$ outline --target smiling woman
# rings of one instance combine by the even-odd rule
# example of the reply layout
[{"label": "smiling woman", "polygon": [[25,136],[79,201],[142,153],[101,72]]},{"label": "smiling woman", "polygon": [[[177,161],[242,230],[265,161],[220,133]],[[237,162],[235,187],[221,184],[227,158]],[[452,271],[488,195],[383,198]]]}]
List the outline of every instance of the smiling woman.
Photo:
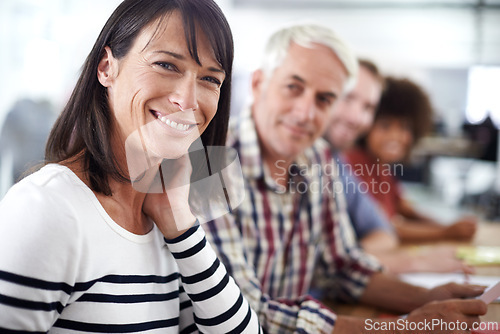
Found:
[{"label": "smiling woman", "polygon": [[[125,0],[109,18],[87,59],[72,95],[52,130],[46,149],[46,165],[14,186],[0,204],[0,331],[31,333],[72,331],[80,333],[99,332],[129,333],[156,330],[167,332],[247,333],[260,332],[257,317],[213,251],[191,210],[189,199],[192,167],[187,153],[197,140],[208,146],[224,144],[229,114],[230,83],[233,52],[232,36],[225,17],[212,0]],[[130,179],[139,175],[143,184],[153,185],[156,179],[169,180],[162,187],[175,190],[165,193],[149,193],[137,191]],[[173,167],[167,170],[158,168],[166,157]],[[137,165],[144,167],[137,172]]]},{"label": "smiling woman", "polygon": [[122,143],[135,131],[139,130],[141,142],[136,144],[134,149],[130,147],[126,154],[140,155],[145,147],[151,157],[158,159],[178,157],[187,152],[189,147],[206,129],[216,113],[221,86],[225,78],[225,72],[211,50],[209,42],[203,38],[199,28],[195,28],[196,35],[197,59],[191,56],[185,38],[182,15],[176,11],[160,21],[149,24],[137,38],[127,55],[117,60],[109,47],[105,47],[105,54],[98,66],[98,79],[107,90],[110,106],[113,116],[115,152],[123,148]]},{"label": "smiling woman", "polygon": [[[89,171],[88,175],[93,191],[111,195],[107,179],[126,180],[126,174],[117,163],[117,152],[111,148],[111,137],[112,117],[109,108],[107,87],[103,86],[97,79],[98,67],[110,52],[114,59],[126,62],[128,52],[136,46],[132,52],[140,52],[139,57],[145,57],[146,50],[141,50],[151,43],[158,43],[167,28],[180,30],[175,38],[182,38],[182,46],[188,54],[183,56],[201,64],[198,52],[199,32],[203,30],[203,38],[205,45],[225,73],[224,84],[220,86],[220,98],[218,102],[218,112],[211,123],[201,135],[201,140],[205,146],[221,144],[225,143],[230,95],[233,49],[232,37],[229,32],[229,27],[223,15],[213,2],[196,1],[196,6],[190,1],[151,1],[147,0],[129,7],[120,6],[112,15],[103,29],[85,63],[80,77],[69,101],[53,130],[47,146],[46,157],[49,162],[58,162],[82,155],[81,159],[85,168]],[[175,66],[161,58],[149,66],[174,70]],[[182,24],[176,16],[176,27],[167,20],[175,9],[182,18]],[[167,56],[163,51],[172,51],[153,49],[155,57]],[[136,39],[142,39],[142,44],[138,41],[134,46]],[[143,34],[138,37],[143,27]],[[171,55],[170,60],[177,59]]]}]

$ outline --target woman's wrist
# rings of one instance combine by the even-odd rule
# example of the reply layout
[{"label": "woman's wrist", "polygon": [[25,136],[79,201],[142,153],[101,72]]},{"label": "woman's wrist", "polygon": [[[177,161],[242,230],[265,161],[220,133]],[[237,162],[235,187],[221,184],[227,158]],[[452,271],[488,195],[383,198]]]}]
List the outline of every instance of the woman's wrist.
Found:
[{"label": "woman's wrist", "polygon": [[194,225],[196,221],[196,217],[192,213],[189,207],[183,208],[172,208],[169,213],[164,215],[160,216],[155,220],[156,224],[166,239],[172,239],[177,237],[182,234],[188,229]]},{"label": "woman's wrist", "polygon": [[196,225],[200,225],[197,219],[195,219],[194,223],[189,227],[184,230],[174,231],[173,231],[167,233],[163,233],[162,231],[163,236],[167,242],[177,242],[178,239],[184,238],[184,234],[185,236],[188,231],[194,230],[193,229]]}]

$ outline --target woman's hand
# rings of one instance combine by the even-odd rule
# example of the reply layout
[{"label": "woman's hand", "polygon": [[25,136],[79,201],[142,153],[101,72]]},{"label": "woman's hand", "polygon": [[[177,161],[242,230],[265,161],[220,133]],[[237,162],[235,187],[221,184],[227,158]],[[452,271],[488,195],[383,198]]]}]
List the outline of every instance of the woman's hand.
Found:
[{"label": "woman's hand", "polygon": [[444,245],[443,246],[425,247],[419,247],[419,252],[411,252],[409,256],[414,256],[414,265],[415,271],[426,272],[455,272],[459,271],[468,274],[473,274],[475,269],[456,257],[456,247],[452,246]]},{"label": "woman's hand", "polygon": [[477,219],[473,217],[465,217],[459,220],[458,220],[451,225],[446,228],[446,235],[451,238],[461,240],[471,240],[474,235],[477,229]]},{"label": "woman's hand", "polygon": [[[180,158],[173,160],[165,160],[159,167],[160,178],[156,178],[156,180],[161,180],[162,193],[148,193],[143,204],[143,212],[154,221],[166,239],[172,239],[180,235],[187,229],[193,226],[196,218],[192,213],[189,204],[190,178],[192,171],[189,155],[187,154]],[[158,187],[158,185],[153,185],[153,187]]]}]

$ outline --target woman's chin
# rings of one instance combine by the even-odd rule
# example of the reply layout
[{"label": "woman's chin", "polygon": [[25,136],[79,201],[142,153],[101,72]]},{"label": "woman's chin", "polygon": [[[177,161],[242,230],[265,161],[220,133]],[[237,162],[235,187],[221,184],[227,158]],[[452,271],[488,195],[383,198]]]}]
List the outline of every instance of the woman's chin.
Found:
[{"label": "woman's chin", "polygon": [[403,161],[404,157],[398,155],[396,156],[387,156],[383,158],[382,158],[379,160],[383,163],[390,164],[401,163],[399,162]]},{"label": "woman's chin", "polygon": [[188,153],[188,147],[168,147],[168,145],[166,145],[166,146],[159,150],[151,150],[152,154],[153,154],[152,158],[156,159],[160,162],[164,159],[176,159],[180,158]]}]

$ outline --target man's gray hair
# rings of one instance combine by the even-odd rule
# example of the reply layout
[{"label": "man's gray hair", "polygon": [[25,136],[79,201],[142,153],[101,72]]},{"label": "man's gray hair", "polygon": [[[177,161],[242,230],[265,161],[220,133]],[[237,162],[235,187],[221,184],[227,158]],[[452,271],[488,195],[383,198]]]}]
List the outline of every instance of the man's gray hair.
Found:
[{"label": "man's gray hair", "polygon": [[292,42],[304,47],[311,47],[313,43],[321,44],[331,49],[337,56],[347,71],[348,78],[344,86],[344,92],[348,91],[353,88],[357,78],[358,68],[358,62],[354,53],[351,49],[337,34],[327,27],[311,24],[295,25],[281,29],[274,33],[269,39],[266,46],[262,63],[261,68],[266,75],[270,75],[284,60],[288,52],[288,50]]}]

